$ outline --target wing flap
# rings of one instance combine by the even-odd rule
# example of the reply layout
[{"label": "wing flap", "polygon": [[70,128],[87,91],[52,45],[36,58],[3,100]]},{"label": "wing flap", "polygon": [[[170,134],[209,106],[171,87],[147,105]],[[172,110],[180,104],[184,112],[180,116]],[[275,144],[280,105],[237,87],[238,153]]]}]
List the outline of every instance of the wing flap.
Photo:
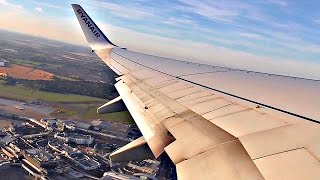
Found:
[{"label": "wing flap", "polygon": [[254,160],[255,163],[264,177],[265,179],[280,180],[284,179],[297,180],[306,179],[311,180],[315,180],[319,179],[320,175],[320,171],[319,160],[315,158],[305,148],[299,148],[301,149],[296,149],[288,152],[275,154],[275,155],[265,157],[260,159]]},{"label": "wing flap", "polygon": [[320,147],[319,143],[316,143],[316,139],[320,139],[320,128],[318,125],[314,125],[314,123],[298,123],[293,125],[267,130],[269,131],[264,131],[243,136],[239,138],[242,143],[247,150],[252,159],[256,159],[260,158],[281,152],[289,151],[294,149],[305,148],[320,160]]},{"label": "wing flap", "polygon": [[199,179],[232,179],[255,180],[264,179],[260,172],[250,158],[240,142],[236,140],[213,148],[190,159],[177,164],[176,166],[178,174],[178,179],[188,180]]}]

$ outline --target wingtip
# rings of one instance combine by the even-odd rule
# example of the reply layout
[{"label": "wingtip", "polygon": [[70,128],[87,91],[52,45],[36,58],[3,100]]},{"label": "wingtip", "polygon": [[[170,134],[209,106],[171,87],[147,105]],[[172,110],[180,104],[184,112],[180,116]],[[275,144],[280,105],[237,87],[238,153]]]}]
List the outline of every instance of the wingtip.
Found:
[{"label": "wingtip", "polygon": [[79,22],[85,36],[89,44],[92,48],[93,49],[98,49],[108,47],[118,47],[110,41],[99,28],[94,22],[80,5],[76,4],[71,4],[75,14]]},{"label": "wingtip", "polygon": [[72,8],[79,7],[83,8],[78,4],[71,4]]}]

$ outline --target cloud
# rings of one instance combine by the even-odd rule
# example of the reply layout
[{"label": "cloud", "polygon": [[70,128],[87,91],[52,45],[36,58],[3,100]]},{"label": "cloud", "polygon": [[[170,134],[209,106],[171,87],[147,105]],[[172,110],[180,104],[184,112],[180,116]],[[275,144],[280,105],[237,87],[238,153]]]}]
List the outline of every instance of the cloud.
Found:
[{"label": "cloud", "polygon": [[10,8],[16,10],[21,10],[24,8],[20,5],[16,5],[18,4],[11,3],[6,0],[0,0],[0,5]]},{"label": "cloud", "polygon": [[[34,35],[35,36],[58,40],[61,41],[81,45],[83,45],[87,42],[83,39],[83,35],[77,22],[67,18],[63,19],[58,19],[42,17],[27,11],[22,12],[18,12],[2,13],[1,16],[2,20],[0,22],[0,28],[7,30],[17,32]],[[61,29],[61,24],[66,25]]]},{"label": "cloud", "polygon": [[[175,7],[181,11],[185,11],[201,15],[202,16],[214,21],[230,22],[232,21],[240,14],[240,10],[243,6],[244,4],[235,5],[235,6],[231,5],[232,3],[228,3],[228,1],[210,1],[182,0],[178,0],[184,5],[178,6]],[[233,3],[237,4],[239,3],[234,2]]]},{"label": "cloud", "polygon": [[36,7],[35,10],[39,12],[43,12],[43,9],[40,7]]},{"label": "cloud", "polygon": [[267,0],[266,2],[270,4],[272,4],[280,6],[284,6],[284,7],[288,6],[288,2],[284,0]]},{"label": "cloud", "polygon": [[242,37],[253,39],[260,39],[263,37],[261,35],[253,33],[247,33],[243,32],[238,34]]},{"label": "cloud", "polygon": [[187,18],[181,18],[169,17],[169,18],[163,21],[162,22],[162,23],[175,26],[179,26],[183,25],[183,26],[187,25],[191,25],[193,26],[197,25],[197,23],[191,19]]},{"label": "cloud", "polygon": [[[312,30],[297,22],[290,21],[280,22],[278,18],[273,17],[271,13],[265,13],[265,8],[275,8],[269,5],[277,3],[272,0],[264,2],[253,3],[249,3],[230,0],[231,1],[215,1],[205,0],[201,1],[191,0],[178,0],[180,3],[167,4],[165,9],[162,4],[155,4],[151,10],[149,6],[146,2],[140,3],[134,2],[126,3],[126,5],[117,2],[108,2],[92,1],[96,6],[108,11],[115,15],[127,18],[142,21],[135,27],[130,25],[130,28],[147,33],[165,36],[169,35],[173,38],[179,39],[183,36],[188,35],[188,38],[193,38],[193,41],[206,42],[209,40],[214,44],[219,46],[249,47],[251,51],[262,52],[261,49],[266,49],[271,50],[268,45],[274,43],[281,47],[282,54],[279,49],[271,51],[281,56],[286,53],[290,56],[291,53],[285,48],[311,53],[318,52],[312,47],[298,49],[297,43],[304,45],[308,43],[300,39],[299,32],[310,32],[305,34],[310,34]],[[157,23],[161,22],[163,26],[157,28],[144,24],[144,20],[153,17],[151,20]],[[208,25],[207,23],[199,21],[199,17],[193,16],[196,14],[210,21],[214,22],[214,25]],[[195,38],[196,31],[206,32],[200,35],[199,38]],[[287,5],[286,1],[279,1],[279,5]],[[133,15],[137,12],[143,11],[145,13]],[[162,19],[159,14],[167,14]],[[270,56],[265,50],[264,56]],[[140,27],[147,27],[145,30]],[[123,13],[130,10],[132,12]],[[219,27],[224,27],[223,31]],[[173,34],[172,31],[178,31]],[[208,37],[210,35],[213,37]]]},{"label": "cloud", "polygon": [[128,19],[142,19],[153,16],[154,15],[150,10],[145,7],[139,7],[134,4],[124,3],[126,4],[119,4],[110,2],[94,1],[89,1],[88,3],[92,6],[98,8],[103,8],[103,9],[108,11],[117,16],[122,17]]},{"label": "cloud", "polygon": [[320,18],[316,19],[314,19],[313,22],[317,23],[315,24],[320,24]]},{"label": "cloud", "polygon": [[45,6],[51,8],[60,9],[61,8],[65,8],[63,6],[55,5],[56,4],[47,3],[35,0],[32,0],[32,3],[39,6]]}]

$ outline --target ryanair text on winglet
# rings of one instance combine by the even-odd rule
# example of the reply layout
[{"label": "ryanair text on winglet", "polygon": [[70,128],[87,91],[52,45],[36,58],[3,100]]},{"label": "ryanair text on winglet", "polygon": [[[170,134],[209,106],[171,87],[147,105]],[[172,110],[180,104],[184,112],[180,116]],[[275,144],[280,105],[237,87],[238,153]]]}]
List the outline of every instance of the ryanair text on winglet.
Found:
[{"label": "ryanair text on winglet", "polygon": [[89,18],[85,16],[83,12],[82,12],[80,8],[79,10],[78,8],[77,13],[82,16],[80,16],[81,18],[92,32],[95,36],[96,38],[100,37],[99,31],[98,33],[96,29],[95,31],[95,27],[94,27],[92,22],[90,22]]}]

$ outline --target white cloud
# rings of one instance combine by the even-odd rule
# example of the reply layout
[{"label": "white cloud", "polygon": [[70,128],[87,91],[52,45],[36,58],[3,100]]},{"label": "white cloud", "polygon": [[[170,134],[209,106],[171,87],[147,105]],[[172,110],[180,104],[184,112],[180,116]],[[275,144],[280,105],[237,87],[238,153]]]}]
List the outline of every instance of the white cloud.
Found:
[{"label": "white cloud", "polygon": [[[230,22],[240,14],[240,10],[243,6],[245,4],[238,4],[240,5],[236,7],[234,6],[230,6],[231,3],[226,3],[223,1],[207,1],[187,0],[179,0],[180,2],[184,4],[184,6],[177,6],[176,8],[181,11],[185,11],[198,14],[211,20],[215,21]],[[237,4],[239,3],[234,3]]]},{"label": "white cloud", "polygon": [[312,21],[318,24],[320,24],[320,18],[319,19],[315,19]]},{"label": "white cloud", "polygon": [[32,3],[39,6],[46,6],[46,7],[58,9],[63,8],[63,6],[61,6],[49,3],[43,2],[36,0],[32,0]]},{"label": "white cloud", "polygon": [[122,17],[129,19],[140,19],[147,18],[153,16],[154,16],[153,12],[145,7],[142,7],[142,8],[132,4],[125,4],[123,5],[109,2],[101,1],[88,1],[87,3],[91,4],[89,5],[98,8],[102,8],[105,10],[109,11],[113,14],[117,16]]},{"label": "white cloud", "polygon": [[171,17],[167,19],[163,21],[161,21],[165,24],[174,25],[172,26],[190,25],[194,26],[198,24],[194,21],[190,19],[184,18],[179,18]]},{"label": "white cloud", "polygon": [[243,32],[239,34],[242,38],[243,37],[251,39],[260,39],[263,37],[261,35],[253,33],[247,33]]},{"label": "white cloud", "polygon": [[20,10],[24,8],[20,5],[16,5],[18,4],[11,3],[6,0],[0,0],[0,5],[5,6],[11,8],[15,10]]},{"label": "white cloud", "polygon": [[280,6],[288,6],[288,2],[284,0],[268,0],[265,2],[272,4]]},{"label": "white cloud", "polygon": [[43,12],[43,9],[40,7],[36,7],[35,10],[39,12]]}]

